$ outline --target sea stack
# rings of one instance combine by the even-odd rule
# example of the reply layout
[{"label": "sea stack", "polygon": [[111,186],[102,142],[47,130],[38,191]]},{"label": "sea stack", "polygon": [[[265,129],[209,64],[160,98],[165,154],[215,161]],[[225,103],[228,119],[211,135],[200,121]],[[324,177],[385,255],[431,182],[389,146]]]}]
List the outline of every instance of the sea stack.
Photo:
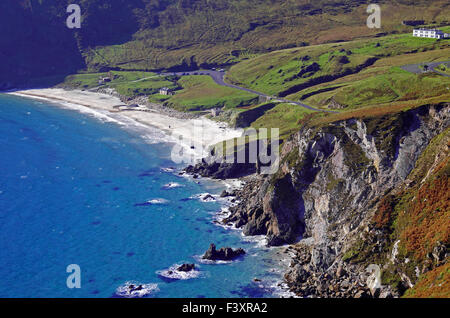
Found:
[{"label": "sea stack", "polygon": [[228,247],[223,247],[218,250],[216,250],[216,248],[215,244],[211,244],[209,248],[206,252],[203,257],[203,259],[212,260],[222,260],[227,261],[232,260],[240,256],[245,254],[245,251],[241,248],[234,250],[232,248]]}]

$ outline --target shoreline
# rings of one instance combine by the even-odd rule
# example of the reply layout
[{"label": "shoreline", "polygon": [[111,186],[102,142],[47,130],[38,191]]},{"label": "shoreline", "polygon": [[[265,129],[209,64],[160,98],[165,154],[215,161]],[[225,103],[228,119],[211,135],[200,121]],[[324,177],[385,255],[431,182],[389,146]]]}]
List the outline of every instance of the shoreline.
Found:
[{"label": "shoreline", "polygon": [[[160,130],[167,137],[165,141],[173,143],[183,147],[183,149],[176,149],[181,151],[182,155],[177,157],[178,162],[186,165],[193,164],[206,156],[210,147],[225,140],[232,139],[241,136],[243,130],[231,128],[225,123],[219,123],[211,120],[203,116],[195,119],[178,118],[162,114],[144,105],[140,104],[133,108],[129,107],[116,96],[104,93],[79,90],[67,90],[59,88],[46,88],[42,89],[30,89],[4,93],[6,94],[39,100],[39,99],[57,103],[64,107],[81,112],[88,110],[93,116],[97,111],[101,118],[105,116],[118,123],[127,125],[131,122],[138,126]],[[123,110],[119,110],[119,106],[126,108]]]},{"label": "shoreline", "polygon": [[[154,111],[114,111],[114,106],[119,105],[125,105],[118,97],[103,93],[99,93],[75,90],[69,91],[62,89],[33,89],[30,90],[10,92],[6,94],[29,98],[37,100],[43,100],[56,103],[59,106],[84,113],[88,113],[96,117],[117,122],[123,125],[128,125],[126,121],[121,121],[122,118],[117,118],[118,115],[148,128],[155,128],[161,131],[170,138],[157,140],[159,142],[179,143],[189,150],[189,144],[185,144],[175,138],[171,138],[175,134],[189,133],[189,126],[194,124],[192,119],[183,119],[170,117],[162,114],[158,114]],[[241,131],[229,128],[221,128],[226,124],[220,124],[207,119],[203,118],[204,127],[207,134],[212,137],[221,137],[219,138],[214,138],[195,140],[198,136],[194,134],[191,135],[194,142],[199,143],[205,148],[223,140],[223,136],[232,138],[241,134]],[[220,180],[202,177],[197,180],[188,174],[182,176],[198,183],[201,180],[208,182],[217,182],[229,192],[242,187],[245,182],[241,179],[234,179]],[[280,280],[274,283],[270,287],[274,289],[274,297],[295,297],[286,285],[282,277],[285,270],[278,267],[270,269],[272,273],[280,271]],[[217,227],[223,227],[223,225],[217,224],[214,220],[220,219],[220,215],[225,212],[230,205],[230,198],[238,198],[233,196],[219,199],[219,195],[215,195],[216,199],[222,207],[213,217],[213,222]],[[239,232],[242,240],[243,241],[252,242],[256,244],[258,248],[262,249],[269,248],[264,245],[265,238],[257,237],[244,236],[241,229],[233,228],[228,229]],[[284,267],[290,259],[289,255],[283,255],[282,248],[278,247],[273,249],[276,261],[280,264],[285,263]],[[197,152],[196,159],[201,159],[204,154]],[[170,122],[170,127],[164,127],[164,125],[169,125]],[[90,111],[99,112],[97,114]],[[225,129],[226,134],[222,133]],[[105,116],[109,118],[101,118]]]}]

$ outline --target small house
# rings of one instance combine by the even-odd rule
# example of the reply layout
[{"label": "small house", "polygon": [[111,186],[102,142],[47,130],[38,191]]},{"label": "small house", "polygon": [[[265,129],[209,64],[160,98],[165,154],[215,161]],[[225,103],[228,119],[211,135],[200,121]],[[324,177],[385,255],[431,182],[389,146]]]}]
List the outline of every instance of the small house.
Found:
[{"label": "small house", "polygon": [[428,38],[441,39],[450,37],[450,35],[440,30],[436,29],[430,29],[420,28],[418,29],[414,29],[413,32],[413,36],[418,37],[424,38]]},{"label": "small house", "polygon": [[265,103],[270,102],[273,98],[271,96],[265,95],[259,95],[258,100],[259,103]]},{"label": "small house", "polygon": [[159,90],[159,94],[164,95],[170,96],[174,95],[174,94],[172,90],[166,87],[164,87]]}]

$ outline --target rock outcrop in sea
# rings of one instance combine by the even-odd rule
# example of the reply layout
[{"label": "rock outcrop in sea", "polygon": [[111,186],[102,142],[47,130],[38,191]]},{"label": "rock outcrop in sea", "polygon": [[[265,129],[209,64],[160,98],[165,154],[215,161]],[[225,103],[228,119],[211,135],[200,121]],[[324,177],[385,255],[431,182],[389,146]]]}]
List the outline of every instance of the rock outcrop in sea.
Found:
[{"label": "rock outcrop in sea", "polygon": [[240,248],[233,250],[232,248],[228,247],[223,247],[218,250],[216,250],[216,248],[215,244],[211,244],[209,248],[205,253],[202,258],[207,260],[218,261],[216,260],[226,261],[230,261],[235,259],[245,254],[245,251],[241,248]]},{"label": "rock outcrop in sea", "polygon": [[177,271],[186,272],[188,272],[196,269],[195,264],[183,264],[177,268]]}]

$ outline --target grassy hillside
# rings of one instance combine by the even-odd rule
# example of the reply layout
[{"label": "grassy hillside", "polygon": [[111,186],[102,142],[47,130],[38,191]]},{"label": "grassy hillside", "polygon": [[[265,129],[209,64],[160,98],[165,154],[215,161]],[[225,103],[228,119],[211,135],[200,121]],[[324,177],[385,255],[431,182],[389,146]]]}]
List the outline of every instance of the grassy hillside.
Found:
[{"label": "grassy hillside", "polygon": [[294,105],[284,103],[280,103],[273,108],[267,111],[263,115],[253,122],[252,122],[250,126],[257,129],[270,127],[279,128],[280,139],[283,140],[285,139],[293,133],[298,131],[302,125],[304,118],[309,114],[314,112]]},{"label": "grassy hillside", "polygon": [[[147,96],[151,102],[162,103],[181,111],[202,111],[217,107],[225,109],[233,109],[258,104],[258,96],[254,94],[232,88],[221,86],[215,83],[211,77],[202,75],[196,76],[187,76],[179,77],[170,75],[168,76],[162,76],[152,72],[132,71],[111,71],[109,72],[76,74],[65,77],[62,83],[56,86],[74,89],[112,88],[124,97],[133,98],[139,96]],[[165,86],[173,90],[175,94],[172,96],[160,95],[159,90]],[[99,78],[109,77],[112,81],[99,84]]]},{"label": "grassy hillside", "polygon": [[449,86],[450,80],[446,80],[441,76],[433,73],[421,74],[420,75],[412,74],[398,67],[386,68],[382,73],[377,73],[381,69],[375,69],[365,73],[366,77],[356,81],[351,81],[341,84],[327,87],[331,90],[323,93],[320,92],[327,89],[320,88],[305,94],[315,94],[310,97],[302,100],[313,105],[322,106],[326,106],[333,102],[338,104],[347,109],[354,109],[369,105],[384,104],[390,103],[396,101],[406,101],[411,100],[421,104],[429,98],[445,95],[449,93],[447,87]]},{"label": "grassy hillside", "polygon": [[[401,20],[423,19],[430,23],[440,24],[448,20],[450,10],[445,0],[413,0],[380,1],[383,19],[381,29],[368,29],[365,24],[367,17],[366,8],[370,1],[360,0],[346,0],[337,2],[333,0],[294,0],[284,1],[262,0],[163,0],[5,0],[0,3],[1,57],[4,71],[0,74],[0,85],[4,87],[18,81],[23,83],[31,78],[58,75],[64,76],[83,69],[92,72],[111,70],[148,70],[164,68],[194,68],[200,66],[232,64],[272,50],[367,37],[380,33],[402,32],[410,29],[401,24]],[[78,30],[70,30],[65,27],[66,7],[69,3],[78,3],[82,10],[82,27]]]},{"label": "grassy hillside", "polygon": [[[110,71],[112,72],[95,73],[91,73],[70,75],[64,78],[63,82],[58,85],[60,87],[64,87],[82,89],[89,89],[103,87],[113,88],[120,94],[131,98],[143,95],[150,95],[159,93],[159,88],[166,87],[173,89],[179,88],[175,78],[171,76],[160,76],[151,72],[143,72],[137,71],[133,72],[121,71]],[[112,81],[101,84],[99,84],[99,78],[109,77]]]},{"label": "grassy hillside", "polygon": [[194,111],[205,110],[218,107],[227,109],[252,105],[258,103],[258,96],[254,94],[228,87],[220,86],[213,81],[211,77],[203,75],[197,76],[183,76],[177,83],[183,88],[165,102],[166,104],[178,110],[185,111]]},{"label": "grassy hillside", "polygon": [[[385,59],[397,56],[403,56],[389,66],[408,64],[412,59],[407,59],[409,54],[432,51],[442,50],[433,60],[448,58],[448,49],[450,45],[448,41],[437,41],[433,39],[423,39],[415,38],[408,34],[403,34],[363,40],[359,40],[343,43],[321,45],[277,51],[242,62],[232,67],[226,78],[231,82],[238,84],[273,95],[286,96],[291,99],[302,99],[312,94],[312,90],[301,92],[317,85],[317,94],[323,91],[330,92],[344,85],[318,85],[325,83],[329,83],[339,79],[338,83],[342,82],[342,77],[368,70],[373,71],[371,67],[375,62],[380,63]],[[378,75],[381,69],[377,69]]]},{"label": "grassy hillside", "polygon": [[[87,65],[97,68],[102,65],[113,65],[125,68],[155,68],[173,66],[191,67],[233,63],[245,59],[249,56],[273,50],[322,43],[351,40],[360,37],[365,37],[384,32],[403,32],[411,28],[401,25],[402,20],[419,19],[439,23],[445,22],[450,12],[445,1],[381,1],[383,20],[381,29],[369,29],[366,25],[367,14],[366,9],[370,1],[358,0],[349,0],[337,2],[332,0],[319,0],[315,1],[303,0],[275,1],[266,0],[248,1],[218,0],[214,1],[198,0],[185,0],[181,1],[167,1],[167,5],[162,11],[155,13],[155,9],[149,10],[148,5],[138,14],[143,16],[141,23],[151,26],[153,21],[159,21],[152,28],[141,30],[135,33],[131,41],[113,46],[96,47],[87,52]],[[152,16],[152,22],[146,22],[146,15]]]},{"label": "grassy hillside", "polygon": [[[450,100],[450,78],[433,73],[413,74],[400,67],[409,64],[448,61],[450,57],[450,40],[442,41],[415,38],[410,34],[401,34],[375,38],[358,40],[342,43],[326,44],[271,52],[234,65],[227,74],[228,81],[273,95],[283,96],[287,99],[299,101],[318,108],[331,109],[341,114],[315,114],[314,121],[317,125],[353,117],[362,117],[392,113],[426,104],[431,104]],[[442,71],[447,73],[447,68],[443,66]],[[366,61],[371,61],[370,66]]]}]

